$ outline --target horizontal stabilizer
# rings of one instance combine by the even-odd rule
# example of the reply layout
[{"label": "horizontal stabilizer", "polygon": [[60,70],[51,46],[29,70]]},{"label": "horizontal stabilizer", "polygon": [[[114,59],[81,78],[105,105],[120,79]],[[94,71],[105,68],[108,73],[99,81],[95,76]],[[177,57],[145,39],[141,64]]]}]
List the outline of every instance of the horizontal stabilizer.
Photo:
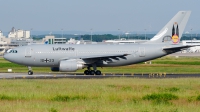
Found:
[{"label": "horizontal stabilizer", "polygon": [[167,48],[169,47],[163,48],[163,51],[167,52],[167,54],[175,53],[176,52],[187,49],[187,48],[194,47],[192,46],[181,46],[177,47],[171,47]]}]

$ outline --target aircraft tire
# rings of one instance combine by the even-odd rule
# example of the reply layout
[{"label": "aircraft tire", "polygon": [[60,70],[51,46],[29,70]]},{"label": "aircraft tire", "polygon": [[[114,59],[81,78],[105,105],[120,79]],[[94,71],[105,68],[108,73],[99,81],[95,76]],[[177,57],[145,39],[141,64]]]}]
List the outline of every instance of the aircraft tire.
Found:
[{"label": "aircraft tire", "polygon": [[90,73],[90,71],[89,70],[85,70],[84,73],[85,75],[89,75]]},{"label": "aircraft tire", "polygon": [[28,71],[28,75],[32,75],[33,73],[33,71]]},{"label": "aircraft tire", "polygon": [[94,73],[97,75],[101,75],[101,71],[99,70],[98,70]]},{"label": "aircraft tire", "polygon": [[90,75],[94,75],[95,73],[94,69],[93,71],[92,69],[90,72]]}]

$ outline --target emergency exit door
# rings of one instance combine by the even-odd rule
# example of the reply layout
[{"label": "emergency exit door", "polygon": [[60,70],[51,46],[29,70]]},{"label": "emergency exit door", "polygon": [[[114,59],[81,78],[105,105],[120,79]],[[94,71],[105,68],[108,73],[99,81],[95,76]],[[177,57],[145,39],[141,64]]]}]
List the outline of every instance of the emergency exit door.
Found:
[{"label": "emergency exit door", "polygon": [[145,57],[145,48],[144,47],[140,47],[139,50],[139,56],[141,57]]}]

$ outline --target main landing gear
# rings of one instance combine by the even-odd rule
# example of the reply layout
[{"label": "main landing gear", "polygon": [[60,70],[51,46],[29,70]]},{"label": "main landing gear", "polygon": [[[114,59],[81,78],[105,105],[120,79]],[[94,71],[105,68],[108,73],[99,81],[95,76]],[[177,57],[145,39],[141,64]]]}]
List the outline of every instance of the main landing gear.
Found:
[{"label": "main landing gear", "polygon": [[84,74],[89,75],[95,75],[93,74],[97,75],[101,75],[101,71],[99,70],[93,71],[95,70],[88,71],[90,70],[86,70],[85,69]]},{"label": "main landing gear", "polygon": [[101,75],[101,71],[100,70],[96,70],[96,66],[93,66],[94,70],[91,70],[90,67],[87,67],[88,70],[85,70],[84,73],[86,75]]},{"label": "main landing gear", "polygon": [[31,67],[29,65],[28,67],[29,71],[28,69],[28,75],[33,75],[33,72]]}]

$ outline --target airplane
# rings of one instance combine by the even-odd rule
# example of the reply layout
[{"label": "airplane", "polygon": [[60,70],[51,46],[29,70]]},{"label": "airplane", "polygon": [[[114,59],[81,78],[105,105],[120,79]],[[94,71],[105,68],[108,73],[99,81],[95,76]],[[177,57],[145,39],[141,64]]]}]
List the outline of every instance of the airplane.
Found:
[{"label": "airplane", "polygon": [[107,67],[122,66],[134,64],[143,62],[151,60],[165,56],[169,54],[177,52],[187,48],[192,47],[191,46],[180,44],[180,40],[186,25],[192,11],[180,11],[150,40],[144,43],[124,44],[93,44],[72,44],[66,45],[68,44],[51,44],[35,45],[21,46],[10,50],[4,54],[4,58],[9,61],[17,64],[24,65],[28,67],[28,76],[33,74],[32,66],[39,67],[51,67],[51,71],[69,72],[73,72],[81,69],[88,68],[84,72],[84,74],[89,75],[102,75],[101,71],[96,68],[99,67]]}]

